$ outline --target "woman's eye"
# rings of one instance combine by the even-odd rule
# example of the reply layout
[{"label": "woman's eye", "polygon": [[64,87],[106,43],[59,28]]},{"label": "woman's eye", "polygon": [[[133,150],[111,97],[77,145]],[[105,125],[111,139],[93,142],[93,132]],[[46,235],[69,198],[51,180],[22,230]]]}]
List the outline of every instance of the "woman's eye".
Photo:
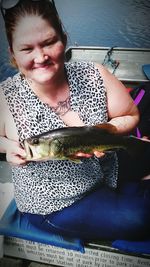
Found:
[{"label": "woman's eye", "polygon": [[47,42],[43,45],[47,46],[50,46],[56,43],[58,41],[55,39],[53,40],[52,40],[48,42]]},{"label": "woman's eye", "polygon": [[53,42],[49,42],[44,45],[46,46],[50,46],[54,43]]},{"label": "woman's eye", "polygon": [[25,48],[21,49],[21,51],[30,52],[32,51],[32,48]]}]

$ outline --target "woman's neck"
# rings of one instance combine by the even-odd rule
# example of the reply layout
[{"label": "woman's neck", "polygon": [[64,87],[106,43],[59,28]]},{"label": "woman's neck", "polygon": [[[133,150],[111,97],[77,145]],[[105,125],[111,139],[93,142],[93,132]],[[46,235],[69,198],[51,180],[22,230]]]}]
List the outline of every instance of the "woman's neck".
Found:
[{"label": "woman's neck", "polygon": [[30,86],[33,91],[37,96],[41,100],[45,103],[55,108],[57,106],[58,102],[65,101],[66,101],[67,98],[69,98],[69,88],[68,83],[66,79],[65,75],[61,76],[63,77],[59,76],[59,79],[56,79],[50,83],[46,84],[38,84],[33,81],[27,80]]}]

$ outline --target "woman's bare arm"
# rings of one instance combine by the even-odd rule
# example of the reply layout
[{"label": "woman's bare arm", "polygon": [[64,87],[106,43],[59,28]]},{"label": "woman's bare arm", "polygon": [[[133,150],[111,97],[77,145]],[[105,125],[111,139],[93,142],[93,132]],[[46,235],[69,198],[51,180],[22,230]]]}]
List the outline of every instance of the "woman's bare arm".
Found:
[{"label": "woman's bare arm", "polygon": [[[25,163],[24,156],[25,158],[25,153],[24,149],[21,148],[17,138],[16,139],[11,138],[11,132],[9,137],[8,134],[6,130],[6,127],[9,121],[8,118],[10,116],[10,112],[7,105],[6,101],[2,92],[2,90],[0,90],[0,100],[1,98],[0,105],[0,115],[1,113],[0,122],[0,153],[6,153],[6,158],[9,163],[17,165],[19,164],[23,164]],[[10,132],[12,130],[10,126]],[[7,127],[8,129],[9,127],[9,126]]]},{"label": "woman's bare arm", "polygon": [[116,126],[118,133],[123,134],[124,134],[128,133],[134,129],[139,121],[139,113],[138,109],[134,103],[133,99],[131,97],[127,91],[124,85],[112,74],[105,68],[101,65],[97,65],[104,82],[104,85],[107,91],[107,99],[108,111],[109,121],[112,125]]}]

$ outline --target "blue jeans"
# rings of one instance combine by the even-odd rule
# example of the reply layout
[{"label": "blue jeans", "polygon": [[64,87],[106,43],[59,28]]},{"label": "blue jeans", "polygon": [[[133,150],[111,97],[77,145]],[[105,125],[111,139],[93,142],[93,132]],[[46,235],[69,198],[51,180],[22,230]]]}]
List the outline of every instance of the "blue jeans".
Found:
[{"label": "blue jeans", "polygon": [[122,239],[135,240],[150,239],[150,180],[144,180],[146,181],[130,182],[126,182],[121,184],[119,189],[114,191],[106,187],[101,187],[88,194],[83,198],[72,205],[62,210],[45,216],[41,215],[25,214],[31,223],[43,230],[48,231],[52,231],[57,234],[81,238],[86,241],[88,240],[101,239],[109,240]]}]

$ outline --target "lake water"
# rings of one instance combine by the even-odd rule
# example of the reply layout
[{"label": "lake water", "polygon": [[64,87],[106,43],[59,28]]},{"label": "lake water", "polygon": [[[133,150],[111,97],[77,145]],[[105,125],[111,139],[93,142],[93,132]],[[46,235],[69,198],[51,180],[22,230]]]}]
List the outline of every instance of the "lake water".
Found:
[{"label": "lake water", "polygon": [[[125,47],[150,48],[150,0],[81,0],[55,0],[55,3],[68,35],[68,46],[72,45],[93,46],[102,46],[109,47],[114,46]],[[14,70],[9,66],[8,47],[4,30],[2,17],[0,17],[1,32],[0,53],[0,81],[13,74]]]}]

